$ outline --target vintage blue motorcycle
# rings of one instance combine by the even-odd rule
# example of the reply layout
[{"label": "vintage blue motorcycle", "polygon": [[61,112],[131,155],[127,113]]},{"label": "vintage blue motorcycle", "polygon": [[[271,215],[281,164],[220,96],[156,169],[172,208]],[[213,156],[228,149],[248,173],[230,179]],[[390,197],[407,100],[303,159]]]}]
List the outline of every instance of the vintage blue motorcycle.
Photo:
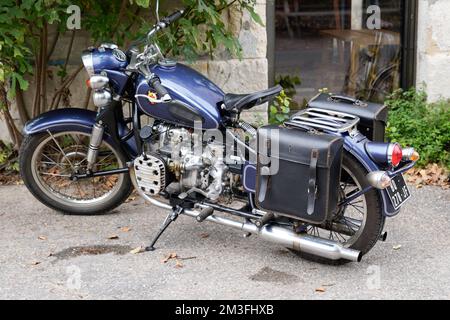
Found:
[{"label": "vintage blue motorcycle", "polygon": [[189,67],[164,57],[153,39],[155,34],[181,18],[184,11],[178,11],[158,21],[148,34],[142,53],[135,45],[123,53],[115,44],[105,44],[83,51],[82,60],[90,78],[87,83],[93,91],[93,100],[98,112],[74,108],[68,108],[48,112],[28,122],[23,130],[26,135],[20,154],[20,171],[26,186],[37,199],[49,207],[67,214],[98,214],[110,211],[123,203],[134,189],[152,204],[168,210],[168,215],[147,250],[153,250],[155,243],[168,226],[181,214],[195,218],[198,222],[208,221],[231,227],[282,245],[305,256],[337,262],[358,261],[380,240],[387,239],[383,230],[386,217],[395,216],[410,194],[401,174],[416,164],[419,155],[412,147],[402,149],[397,143],[384,143],[384,132],[387,116],[386,107],[339,95],[321,94],[311,100],[307,107],[282,125],[257,128],[240,119],[241,111],[266,103],[278,95],[283,88],[279,86],[251,94],[226,94],[212,82]]}]

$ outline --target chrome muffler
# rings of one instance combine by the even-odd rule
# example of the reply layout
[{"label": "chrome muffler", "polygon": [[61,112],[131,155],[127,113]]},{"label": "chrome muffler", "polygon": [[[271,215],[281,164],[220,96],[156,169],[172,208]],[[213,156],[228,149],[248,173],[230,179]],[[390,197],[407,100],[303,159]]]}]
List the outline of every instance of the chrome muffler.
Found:
[{"label": "chrome muffler", "polygon": [[[255,224],[248,222],[241,222],[217,216],[211,215],[204,220],[231,227],[247,232],[258,235],[264,240],[279,244],[297,251],[304,252],[332,260],[346,259],[351,261],[360,262],[362,257],[362,252],[355,250],[346,248],[334,241],[305,234],[298,234],[289,229],[274,225],[268,224],[259,229]],[[185,210],[183,214],[196,218],[199,212],[192,210]]]},{"label": "chrome muffler", "polygon": [[[204,220],[231,227],[239,230],[253,234],[258,235],[263,239],[271,242],[276,243],[294,250],[311,254],[332,260],[344,259],[356,262],[360,262],[362,258],[362,253],[357,250],[346,248],[334,241],[305,234],[298,234],[291,230],[278,226],[269,224],[259,228],[254,224],[250,222],[242,222],[214,215],[210,215]],[[147,195],[138,187],[133,176],[132,168],[130,171],[132,181],[138,192],[144,199],[161,208],[169,210],[173,210],[172,206]],[[182,214],[195,218],[201,213],[195,210],[185,209]]]}]

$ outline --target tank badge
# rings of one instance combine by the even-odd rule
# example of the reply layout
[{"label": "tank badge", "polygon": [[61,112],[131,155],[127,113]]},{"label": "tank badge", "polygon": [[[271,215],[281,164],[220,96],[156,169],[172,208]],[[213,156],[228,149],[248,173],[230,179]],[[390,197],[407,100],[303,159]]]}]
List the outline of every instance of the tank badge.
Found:
[{"label": "tank badge", "polygon": [[123,53],[124,52],[118,49],[116,47],[113,51],[113,56],[118,60],[123,62],[126,61],[126,55]]},{"label": "tank badge", "polygon": [[149,91],[148,93],[148,97],[151,104],[155,104],[159,101],[158,100],[156,93]]}]

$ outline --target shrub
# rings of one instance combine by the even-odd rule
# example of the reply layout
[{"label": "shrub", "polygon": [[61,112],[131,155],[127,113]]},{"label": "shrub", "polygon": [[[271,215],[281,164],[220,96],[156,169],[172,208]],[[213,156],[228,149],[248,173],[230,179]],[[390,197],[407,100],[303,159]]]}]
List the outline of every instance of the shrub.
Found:
[{"label": "shrub", "polygon": [[283,91],[273,100],[269,107],[269,124],[280,124],[288,120],[291,112],[291,108],[297,108],[298,104],[292,99],[296,94],[296,85],[300,85],[302,80],[297,76],[284,75],[279,75],[275,82],[283,87]]},{"label": "shrub", "polygon": [[398,90],[389,97],[386,103],[389,107],[389,117],[387,129],[387,136],[390,141],[399,143],[403,146],[414,146],[421,156],[419,161],[419,165],[423,166],[429,163],[440,163],[450,169],[450,100],[441,100],[435,103],[427,103],[427,96],[425,92],[421,90],[410,89],[409,91]]},{"label": "shrub", "polygon": [[17,153],[11,144],[5,144],[0,141],[0,174],[4,171],[12,171],[17,172],[19,168],[18,169]]}]

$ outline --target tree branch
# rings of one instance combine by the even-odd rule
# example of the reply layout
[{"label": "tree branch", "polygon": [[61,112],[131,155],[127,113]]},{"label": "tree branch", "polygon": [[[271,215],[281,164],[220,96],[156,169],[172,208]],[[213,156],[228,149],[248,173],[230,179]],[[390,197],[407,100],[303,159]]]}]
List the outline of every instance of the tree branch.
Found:
[{"label": "tree branch", "polygon": [[10,113],[10,104],[7,98],[6,88],[4,83],[0,83],[0,105],[4,105],[0,112],[4,115],[9,135],[14,145],[14,149],[17,150],[19,149],[23,138],[20,132],[17,128],[13,119]]},{"label": "tree branch", "polygon": [[88,86],[84,101],[82,106],[84,109],[88,109],[91,95],[92,91],[93,90],[89,87]]},{"label": "tree branch", "polygon": [[[57,108],[59,102],[59,100],[58,98],[64,90],[75,78],[78,74],[83,68],[83,65],[81,65],[67,78],[66,78],[62,85],[59,88],[54,94],[52,98],[52,102],[50,105],[50,109],[52,110]],[[55,102],[58,102],[58,103],[55,104]]]},{"label": "tree branch", "polygon": [[75,37],[75,32],[76,32],[75,28],[72,32],[70,41],[66,56],[66,58],[64,64],[64,70],[66,70],[72,49]]},{"label": "tree branch", "polygon": [[15,91],[16,97],[16,101],[17,107],[22,125],[23,125],[30,119],[27,110],[26,106],[24,101],[23,92],[17,85],[16,87],[16,93]]},{"label": "tree branch", "polygon": [[42,48],[41,49],[41,84],[40,82],[41,90],[40,88],[41,102],[40,113],[46,112],[47,108],[47,92],[46,88],[47,80],[47,69],[48,65],[47,58],[47,44],[48,40],[47,29],[47,22],[43,22],[43,29],[41,43]]},{"label": "tree branch", "polygon": [[120,25],[121,20],[123,17],[125,13],[126,8],[129,0],[122,0],[121,6],[120,8],[118,17],[115,25],[112,29],[111,35],[112,33],[112,35],[117,32],[118,29]]},{"label": "tree branch", "polygon": [[58,41],[60,35],[60,31],[58,29],[57,32],[53,39],[49,50],[47,54],[47,60],[51,60],[50,59],[56,47],[56,45]]},{"label": "tree branch", "polygon": [[36,50],[35,55],[36,59],[35,60],[35,70],[36,70],[34,79],[35,87],[35,93],[32,106],[32,116],[33,118],[37,116],[39,112],[40,100],[40,85],[41,79],[40,81],[41,75],[41,67],[40,69],[41,63],[41,54],[42,50]]}]

